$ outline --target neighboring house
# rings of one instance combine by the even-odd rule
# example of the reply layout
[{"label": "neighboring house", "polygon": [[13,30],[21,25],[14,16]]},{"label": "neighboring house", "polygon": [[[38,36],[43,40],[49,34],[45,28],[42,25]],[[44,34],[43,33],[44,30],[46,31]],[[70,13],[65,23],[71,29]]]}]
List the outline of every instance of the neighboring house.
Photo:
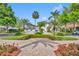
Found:
[{"label": "neighboring house", "polygon": [[71,23],[67,23],[67,24],[63,26],[64,28],[69,29],[78,29],[79,31],[79,23],[74,23],[76,24]]},{"label": "neighboring house", "polygon": [[13,29],[17,30],[19,29],[15,27],[11,27],[11,25],[8,29],[8,30]]},{"label": "neighboring house", "polygon": [[0,31],[5,30],[6,30],[6,27],[4,26],[0,26]]},{"label": "neighboring house", "polygon": [[36,26],[31,24],[26,24],[25,27],[25,31],[24,29],[25,33],[30,33],[31,34],[36,32],[39,31],[39,27]]}]

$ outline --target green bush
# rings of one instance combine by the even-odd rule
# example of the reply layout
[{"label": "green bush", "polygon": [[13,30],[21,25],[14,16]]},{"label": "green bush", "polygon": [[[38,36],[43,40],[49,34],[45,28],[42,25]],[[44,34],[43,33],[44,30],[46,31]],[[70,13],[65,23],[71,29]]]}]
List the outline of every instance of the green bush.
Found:
[{"label": "green bush", "polygon": [[45,34],[40,34],[42,35],[38,34],[31,34],[30,33],[29,38],[48,38],[54,40],[54,36],[49,35]]},{"label": "green bush", "polygon": [[40,34],[40,35],[44,33],[42,32],[37,32],[34,34]]},{"label": "green bush", "polygon": [[66,34],[62,32],[57,32],[56,35],[60,36],[64,36]]},{"label": "green bush", "polygon": [[24,35],[24,36],[18,39],[19,40],[25,40],[30,38],[29,35]]},{"label": "green bush", "polygon": [[16,31],[15,36],[22,35],[22,33],[21,32],[17,32]]},{"label": "green bush", "polygon": [[72,37],[61,36],[57,36],[56,35],[55,40],[78,40],[78,38]]},{"label": "green bush", "polygon": [[18,32],[20,30],[14,29],[9,29],[8,32],[11,33]]}]

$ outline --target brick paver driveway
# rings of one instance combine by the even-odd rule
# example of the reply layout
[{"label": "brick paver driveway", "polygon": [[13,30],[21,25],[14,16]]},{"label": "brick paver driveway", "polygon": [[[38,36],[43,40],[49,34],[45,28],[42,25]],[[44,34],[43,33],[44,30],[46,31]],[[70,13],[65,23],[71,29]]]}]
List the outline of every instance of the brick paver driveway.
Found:
[{"label": "brick paver driveway", "polygon": [[30,38],[32,39],[24,40],[0,40],[0,44],[4,43],[8,44],[12,44],[13,43],[18,44],[19,48],[23,51],[18,55],[21,56],[54,56],[55,54],[54,53],[54,49],[56,49],[56,47],[58,44],[69,43],[75,43],[79,44],[79,40],[73,41],[53,41],[49,39],[45,38]]}]

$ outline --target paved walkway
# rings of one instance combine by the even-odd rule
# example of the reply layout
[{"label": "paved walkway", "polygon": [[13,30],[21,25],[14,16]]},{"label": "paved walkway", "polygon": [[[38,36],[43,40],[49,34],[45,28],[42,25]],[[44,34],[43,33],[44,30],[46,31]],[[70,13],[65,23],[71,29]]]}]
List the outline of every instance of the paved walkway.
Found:
[{"label": "paved walkway", "polygon": [[0,40],[0,44],[4,43],[9,44],[11,44],[15,42],[15,44],[18,44],[19,48],[23,51],[18,55],[21,56],[54,56],[55,55],[53,51],[55,51],[53,50],[57,48],[55,47],[59,44],[68,43],[75,43],[79,44],[79,40],[73,41],[53,41],[46,38],[32,38],[28,40]]}]

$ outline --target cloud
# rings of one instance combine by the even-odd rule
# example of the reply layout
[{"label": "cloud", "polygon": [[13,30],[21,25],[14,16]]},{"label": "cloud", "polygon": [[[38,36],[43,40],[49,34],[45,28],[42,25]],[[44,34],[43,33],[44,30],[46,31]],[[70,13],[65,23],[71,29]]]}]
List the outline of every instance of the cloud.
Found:
[{"label": "cloud", "polygon": [[63,6],[64,5],[60,4],[59,5],[53,8],[53,12],[56,10],[61,12],[63,10]]}]

